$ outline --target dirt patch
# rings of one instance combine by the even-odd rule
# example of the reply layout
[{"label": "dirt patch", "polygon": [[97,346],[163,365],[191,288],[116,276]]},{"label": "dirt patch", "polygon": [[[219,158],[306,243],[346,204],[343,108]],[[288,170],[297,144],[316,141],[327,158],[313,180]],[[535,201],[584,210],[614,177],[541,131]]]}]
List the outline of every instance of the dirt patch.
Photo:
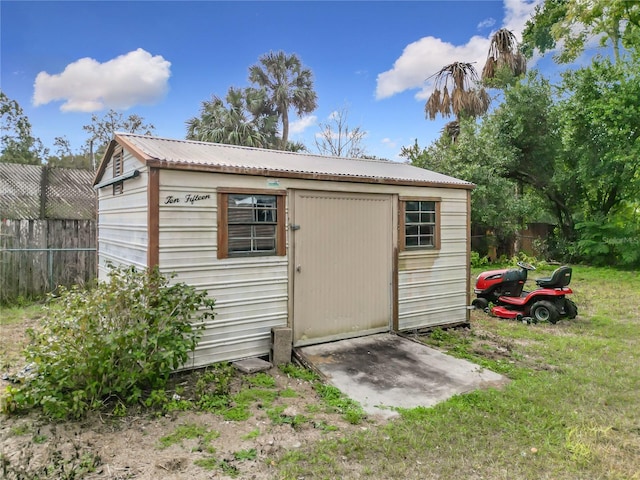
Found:
[{"label": "dirt patch", "polygon": [[[241,421],[230,421],[217,414],[191,410],[161,414],[142,410],[118,417],[104,413],[91,415],[82,421],[48,422],[34,413],[24,416],[0,416],[0,478],[13,479],[185,479],[237,478],[261,480],[276,477],[276,461],[284,453],[323,439],[336,438],[382,423],[383,419],[367,418],[356,426],[347,422],[342,414],[329,407],[319,396],[312,381],[291,377],[276,367],[266,372],[275,380],[275,384],[265,389],[274,392],[275,399],[266,402],[254,401],[251,405],[249,419]],[[24,367],[21,351],[26,339],[26,328],[33,326],[37,320],[2,326],[2,350],[0,390],[4,390]],[[173,387],[180,384],[183,399],[190,396],[200,371],[175,375]],[[238,372],[233,377],[231,388],[233,394],[248,386],[247,376]],[[180,440],[176,433],[190,428],[198,434]]]},{"label": "dirt patch", "polygon": [[[268,372],[276,381],[275,390],[288,392],[286,397],[279,396],[270,407],[271,411],[281,411],[281,422],[269,415],[264,405],[257,403],[252,406],[250,419],[243,421],[228,421],[216,414],[192,411],[178,412],[155,417],[149,414],[127,416],[123,418],[95,414],[84,420],[50,423],[33,414],[21,417],[3,416],[0,431],[1,478],[14,479],[40,478],[171,479],[248,478],[255,479],[275,478],[274,467],[278,457],[290,450],[324,439],[340,437],[356,430],[369,428],[379,421],[370,418],[358,425],[351,425],[338,413],[325,406],[310,382],[288,377],[275,367]],[[177,440],[166,447],[162,440],[189,426],[196,426],[208,433],[196,437]],[[286,421],[297,417],[297,422]]]}]

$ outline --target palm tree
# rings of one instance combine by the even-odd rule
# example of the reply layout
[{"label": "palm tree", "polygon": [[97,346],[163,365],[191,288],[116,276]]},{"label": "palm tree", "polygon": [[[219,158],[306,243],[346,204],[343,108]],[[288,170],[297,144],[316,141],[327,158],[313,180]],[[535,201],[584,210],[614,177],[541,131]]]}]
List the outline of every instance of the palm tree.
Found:
[{"label": "palm tree", "polygon": [[526,61],[525,57],[520,50],[517,40],[514,34],[505,28],[496,31],[492,37],[487,59],[482,72],[482,80],[485,82],[496,79],[496,75],[502,70],[506,70],[516,78],[526,72]]},{"label": "palm tree", "polygon": [[425,114],[430,120],[434,120],[439,113],[444,117],[455,116],[455,121],[447,124],[446,131],[451,134],[459,131],[459,122],[462,115],[477,117],[487,112],[491,100],[483,87],[478,85],[478,74],[471,63],[455,62],[444,67],[434,75],[434,90],[425,104]]},{"label": "palm tree", "polygon": [[259,63],[250,67],[249,72],[249,80],[253,83],[267,92],[268,98],[282,123],[282,135],[279,148],[284,151],[288,145],[289,123],[289,108],[295,108],[298,116],[314,111],[317,107],[317,96],[313,88],[312,71],[303,67],[299,58],[294,54],[288,55],[284,52],[280,51],[276,53],[271,52],[260,57]]},{"label": "palm tree", "polygon": [[272,148],[276,142],[276,127],[277,117],[273,111],[269,110],[264,92],[260,90],[249,88],[243,90],[231,87],[224,101],[217,96],[213,96],[211,100],[202,102],[200,117],[194,117],[187,121],[187,139],[237,145],[266,148]]}]

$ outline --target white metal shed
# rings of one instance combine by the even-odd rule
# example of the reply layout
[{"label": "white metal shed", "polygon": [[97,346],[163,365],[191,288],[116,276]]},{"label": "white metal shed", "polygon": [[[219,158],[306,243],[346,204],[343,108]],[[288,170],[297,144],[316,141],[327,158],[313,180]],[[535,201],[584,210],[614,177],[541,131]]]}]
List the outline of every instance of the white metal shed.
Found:
[{"label": "white metal shed", "polygon": [[270,354],[272,327],[292,327],[294,347],[387,331],[400,331],[467,322],[469,301],[470,201],[471,183],[402,163],[376,160],[338,158],[218,144],[117,133],[99,167],[93,184],[98,191],[98,245],[99,277],[105,278],[107,262],[144,267],[158,265],[163,273],[176,273],[178,280],[208,291],[216,300],[216,318],[208,323],[189,367]]}]

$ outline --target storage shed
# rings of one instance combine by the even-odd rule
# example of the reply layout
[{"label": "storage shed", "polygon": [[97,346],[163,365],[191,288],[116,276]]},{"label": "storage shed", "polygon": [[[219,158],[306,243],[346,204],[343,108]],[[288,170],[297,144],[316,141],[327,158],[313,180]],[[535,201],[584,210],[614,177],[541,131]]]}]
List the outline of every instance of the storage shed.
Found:
[{"label": "storage shed", "polygon": [[205,290],[216,299],[216,318],[208,323],[189,367],[198,367],[216,362],[269,355],[274,327],[291,327],[293,347],[389,331],[401,331],[468,322],[471,183],[406,164],[379,160],[337,158],[227,145],[116,133],[99,167],[93,184],[98,192],[98,257],[100,278],[105,278],[108,262],[145,268],[157,265],[163,273],[176,273],[178,280]]}]

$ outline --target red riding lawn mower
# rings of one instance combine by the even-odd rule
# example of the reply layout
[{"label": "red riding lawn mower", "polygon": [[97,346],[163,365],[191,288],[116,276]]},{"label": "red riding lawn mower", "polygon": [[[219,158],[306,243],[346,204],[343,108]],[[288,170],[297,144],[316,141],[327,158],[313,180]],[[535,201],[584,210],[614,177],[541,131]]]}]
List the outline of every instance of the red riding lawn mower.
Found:
[{"label": "red riding lawn mower", "polygon": [[506,269],[483,272],[478,276],[474,291],[478,297],[472,301],[472,307],[479,309],[501,318],[518,320],[527,323],[534,323],[546,321],[555,324],[559,319],[564,317],[572,319],[576,317],[578,312],[576,304],[566,296],[573,293],[568,286],[571,280],[572,270],[568,265],[557,268],[550,277],[535,279],[538,289],[528,292],[523,290],[529,272],[536,268],[527,262],[517,262],[518,269]]}]

